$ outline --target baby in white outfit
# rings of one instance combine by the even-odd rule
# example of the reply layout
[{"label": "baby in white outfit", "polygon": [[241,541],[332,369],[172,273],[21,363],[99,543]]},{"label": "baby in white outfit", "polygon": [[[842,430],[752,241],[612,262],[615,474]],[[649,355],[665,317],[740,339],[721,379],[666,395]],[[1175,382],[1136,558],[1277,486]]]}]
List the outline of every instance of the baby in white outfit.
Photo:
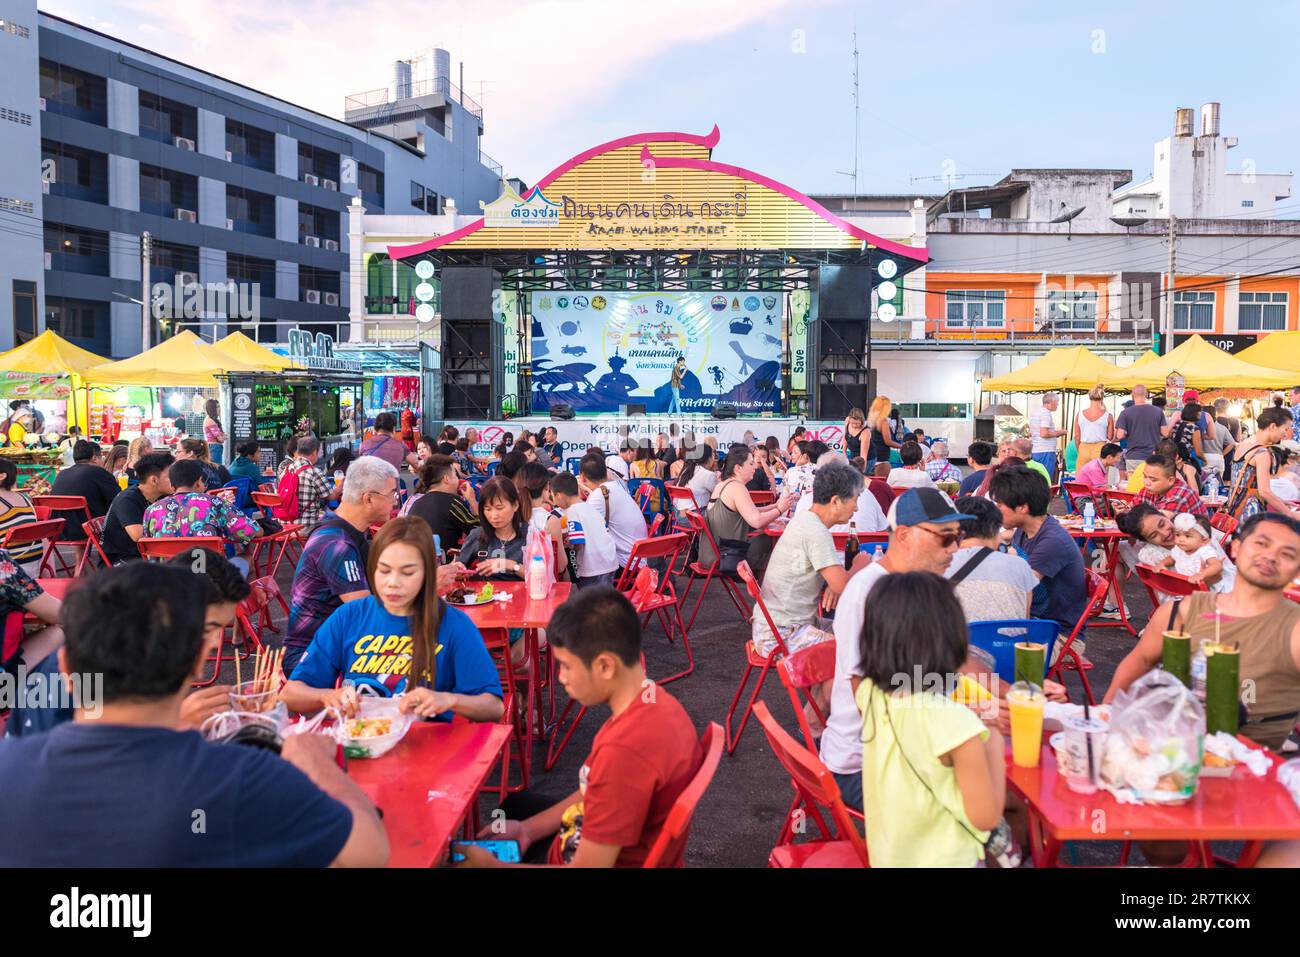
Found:
[{"label": "baby in white outfit", "polygon": [[1164,560],[1163,565],[1197,582],[1205,581],[1212,592],[1224,593],[1231,592],[1235,578],[1235,567],[1219,546],[1213,543],[1208,519],[1187,513],[1179,513],[1174,517],[1175,545],[1169,557]]}]

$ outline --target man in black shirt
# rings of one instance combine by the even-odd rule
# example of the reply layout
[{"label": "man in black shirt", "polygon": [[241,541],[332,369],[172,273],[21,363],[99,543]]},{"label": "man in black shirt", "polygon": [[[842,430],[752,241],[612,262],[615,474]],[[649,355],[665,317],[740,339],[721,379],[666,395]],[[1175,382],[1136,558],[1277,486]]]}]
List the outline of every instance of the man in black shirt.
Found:
[{"label": "man in black shirt", "polygon": [[460,481],[454,460],[447,456],[433,455],[426,464],[426,474],[433,480],[428,490],[411,505],[409,514],[424,519],[438,537],[443,550],[458,548],[466,534],[479,524],[476,514],[477,504],[472,487],[466,484],[467,500],[458,493]]},{"label": "man in black shirt", "polygon": [[167,472],[175,459],[168,452],[153,452],[140,457],[136,466],[138,484],[123,491],[114,499],[105,521],[102,544],[110,561],[114,564],[141,558],[136,544],[144,534],[143,519],[147,506],[174,492]]},{"label": "man in black shirt", "polygon": [[[50,494],[85,497],[91,518],[105,516],[113,500],[120,491],[118,483],[105,467],[99,444],[83,440],[77,442],[73,449],[73,465],[59,472],[55,479]],[[53,517],[65,519],[65,529],[62,539],[72,541],[85,541],[86,535],[81,525],[88,520],[83,510],[54,512]]]}]

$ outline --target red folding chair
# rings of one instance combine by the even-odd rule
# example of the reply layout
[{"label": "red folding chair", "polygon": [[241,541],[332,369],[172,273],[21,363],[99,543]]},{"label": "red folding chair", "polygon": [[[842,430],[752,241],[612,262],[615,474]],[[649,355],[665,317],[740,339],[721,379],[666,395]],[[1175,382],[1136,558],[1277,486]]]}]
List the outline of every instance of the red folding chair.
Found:
[{"label": "red folding chair", "polygon": [[1175,572],[1139,563],[1134,567],[1140,581],[1147,590],[1152,603],[1153,611],[1169,598],[1185,597],[1199,591],[1208,591],[1208,585],[1204,582],[1192,582],[1188,577]]},{"label": "red folding chair", "polygon": [[[755,604],[755,613],[761,612],[775,640],[775,646],[770,654],[764,656],[759,654],[750,635],[746,634],[745,641],[746,666],[740,683],[727,712],[725,723],[728,755],[734,753],[768,673],[776,662],[789,654],[782,635],[771,618],[762,597],[761,587],[746,561],[741,561],[738,567],[739,574]],[[760,668],[758,679],[733,737],[732,726],[735,712],[754,668]]]},{"label": "red folding chair", "polygon": [[683,574],[687,571],[697,538],[697,532],[684,513],[690,511],[698,511],[698,504],[690,488],[668,485],[667,490],[672,511],[671,532],[687,534],[688,538],[687,546],[683,551],[683,563],[681,569],[674,569],[674,574]]},{"label": "red folding chair", "polygon": [[55,544],[66,528],[65,519],[58,518],[24,523],[10,528],[4,535],[1,546],[7,551],[18,550],[21,546],[41,542],[45,544],[38,567],[37,577],[56,577],[52,571],[47,575],[49,559]]},{"label": "red folding chair", "polygon": [[664,862],[681,857],[687,840],[694,814],[700,800],[712,781],[720,761],[723,744],[723,729],[715,722],[711,722],[701,737],[701,745],[704,752],[702,763],[690,782],[676,799],[661,830],[643,864],[642,868],[656,868],[665,866]]},{"label": "red folding chair", "polygon": [[[818,758],[808,752],[777,723],[764,702],[757,702],[754,711],[778,760],[789,775],[795,794],[795,812],[787,816],[777,843],[769,857],[769,867],[792,868],[869,867],[869,862],[866,844],[849,814],[833,775]],[[821,840],[801,844],[791,844],[800,810],[817,825]],[[823,812],[828,813],[834,828],[827,827]]]},{"label": "red folding chair", "polygon": [[520,697],[515,667],[511,661],[511,653],[508,630],[500,629],[482,629],[484,642],[497,667],[503,694],[504,711],[500,723],[509,725],[512,729],[511,739],[520,768],[520,783],[511,787],[509,783],[511,756],[510,745],[503,749],[501,759],[501,777],[498,792],[498,802],[504,800],[506,794],[526,790],[529,786],[531,743],[526,734],[526,723],[521,709],[532,706],[526,697]]},{"label": "red folding chair", "polygon": [[1074,641],[1094,616],[1102,611],[1110,586],[1109,580],[1091,569],[1084,568],[1085,584],[1088,598],[1084,609],[1073,629],[1061,647],[1047,677],[1064,685],[1063,670],[1074,670],[1078,673],[1089,703],[1093,705],[1097,704],[1087,677],[1087,671],[1092,669],[1093,663],[1073,648]]},{"label": "red folding chair", "polygon": [[1104,489],[1095,489],[1083,482],[1065,482],[1062,486],[1065,500],[1071,511],[1081,513],[1082,508],[1078,500],[1087,499],[1092,499],[1098,516],[1112,518],[1111,510],[1105,498]]},{"label": "red folding chair", "polygon": [[1209,520],[1212,528],[1221,532],[1229,537],[1236,533],[1239,523],[1238,519],[1222,511],[1217,511],[1211,515]]},{"label": "red folding chair", "polygon": [[256,646],[264,649],[268,647],[267,632],[278,632],[273,620],[273,604],[278,603],[287,623],[289,608],[275,580],[269,577],[263,577],[250,582],[250,594],[236,606],[236,624],[246,637]]},{"label": "red folding chair", "polygon": [[238,489],[231,487],[220,487],[208,491],[208,495],[222,500],[232,507],[235,506],[238,500]]},{"label": "red folding chair", "polygon": [[690,576],[680,598],[684,602],[697,578],[703,580],[702,587],[687,623],[687,628],[692,627],[710,583],[716,579],[721,583],[739,612],[747,622],[750,617],[750,613],[743,603],[739,586],[736,582],[720,572],[721,554],[704,517],[698,510],[683,513],[695,531],[697,539],[709,542],[715,555],[713,562],[706,567],[700,560],[689,564]]},{"label": "red folding chair", "polygon": [[648,537],[653,537],[657,536],[665,520],[665,515],[662,512],[656,513],[649,526],[647,532]]},{"label": "red folding chair", "polygon": [[1102,489],[1102,493],[1109,511],[1114,516],[1127,509],[1117,509],[1115,504],[1119,503],[1129,508],[1138,501],[1138,493],[1108,489]]},{"label": "red folding chair", "polygon": [[[281,531],[270,535],[257,536],[249,543],[252,547],[249,558],[251,574],[275,577],[286,554],[292,549],[294,563],[300,557],[301,523],[283,521]],[[267,515],[271,515],[282,506],[282,499],[276,491],[257,490],[250,493],[251,500]],[[260,564],[263,553],[266,549],[265,567]],[[261,489],[269,488],[264,484]]]},{"label": "red folding chair", "polygon": [[144,560],[166,561],[178,554],[200,549],[208,549],[223,555],[225,543],[223,539],[213,536],[179,537],[167,536],[168,537],[141,538],[136,544]]},{"label": "red folding chair", "polygon": [[76,574],[79,578],[84,568],[90,565],[94,555],[97,554],[102,563],[102,567],[110,567],[111,563],[103,547],[103,534],[106,517],[101,516],[94,518],[82,526],[93,549],[87,548],[85,555],[77,567]]},{"label": "red folding chair", "polygon": [[[47,568],[47,564],[52,556],[58,563],[60,572],[76,578],[85,560],[90,544],[88,540],[81,540],[60,538],[52,542],[43,558],[38,573],[43,575]],[[76,528],[93,518],[89,510],[85,496],[67,495],[42,495],[31,498],[33,505],[49,508],[52,512],[82,512],[84,519],[72,516],[64,516],[67,523],[74,523]],[[74,563],[67,563],[61,553],[60,546],[71,546],[77,559]],[[57,577],[51,566],[49,577]],[[65,533],[68,527],[65,523]]]},{"label": "red folding chair", "polygon": [[813,755],[818,755],[816,742],[806,715],[805,704],[811,707],[818,720],[825,724],[825,716],[808,691],[813,687],[831,680],[834,676],[836,647],[834,640],[826,640],[810,646],[781,659],[777,671],[778,677],[788,694],[805,744]]},{"label": "red folding chair", "polygon": [[775,491],[750,491],[750,496],[754,505],[758,507],[763,507],[771,505],[775,503],[777,497]]}]

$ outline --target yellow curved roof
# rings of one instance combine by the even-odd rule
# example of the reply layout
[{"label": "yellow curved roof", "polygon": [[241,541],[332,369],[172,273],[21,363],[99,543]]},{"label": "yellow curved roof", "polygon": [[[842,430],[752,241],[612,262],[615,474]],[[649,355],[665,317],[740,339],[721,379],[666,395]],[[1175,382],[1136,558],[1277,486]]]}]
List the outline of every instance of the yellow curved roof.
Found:
[{"label": "yellow curved roof", "polygon": [[121,361],[105,363],[88,370],[83,375],[89,382],[120,385],[213,387],[217,385],[216,375],[229,372],[266,371],[265,366],[259,366],[229,354],[202,340],[191,331],[185,330],[141,354]]},{"label": "yellow curved roof", "polygon": [[1053,348],[1025,367],[1012,373],[982,381],[981,388],[985,391],[1012,392],[1043,392],[1056,390],[1087,391],[1110,374],[1116,372],[1116,367],[1084,347]]},{"label": "yellow curved roof", "polygon": [[258,365],[266,371],[280,371],[295,366],[291,360],[257,343],[241,332],[236,331],[215,343],[216,348],[243,361]]},{"label": "yellow curved roof", "polygon": [[1279,331],[1268,334],[1253,345],[1235,355],[1236,359],[1275,369],[1300,372],[1300,331]]},{"label": "yellow curved roof", "polygon": [[71,343],[48,329],[30,341],[0,355],[0,371],[26,372],[48,374],[82,374],[88,369],[106,363],[106,359]]}]

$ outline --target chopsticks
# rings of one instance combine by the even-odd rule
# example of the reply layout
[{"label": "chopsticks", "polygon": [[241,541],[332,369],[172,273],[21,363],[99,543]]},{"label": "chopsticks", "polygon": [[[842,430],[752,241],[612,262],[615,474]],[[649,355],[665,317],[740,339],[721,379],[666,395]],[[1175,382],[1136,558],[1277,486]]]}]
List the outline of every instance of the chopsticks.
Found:
[{"label": "chopsticks", "polygon": [[[282,665],[285,649],[282,647],[276,651],[264,654],[263,649],[259,649],[254,660],[254,674],[251,680],[252,687],[246,694],[255,695],[273,691],[278,693],[284,683]],[[236,662],[237,668],[238,679],[238,662]]]}]

